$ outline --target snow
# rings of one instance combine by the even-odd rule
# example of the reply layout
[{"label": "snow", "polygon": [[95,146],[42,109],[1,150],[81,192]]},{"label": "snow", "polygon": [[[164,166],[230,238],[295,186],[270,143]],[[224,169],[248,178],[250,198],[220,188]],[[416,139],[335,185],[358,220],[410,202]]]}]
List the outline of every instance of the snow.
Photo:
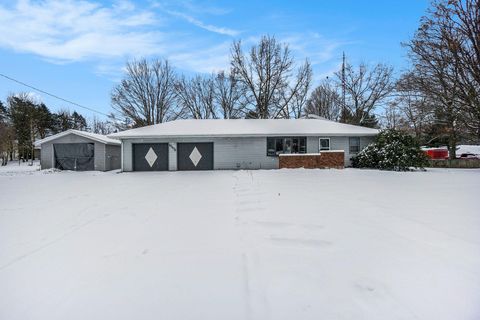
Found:
[{"label": "snow", "polygon": [[323,150],[318,153],[293,153],[289,154],[283,153],[284,154],[279,154],[279,156],[316,156],[320,155],[322,153],[331,153],[346,152],[343,150]]},{"label": "snow", "polygon": [[18,161],[10,161],[4,166],[0,166],[0,176],[3,175],[15,175],[21,173],[33,173],[40,170],[40,161],[36,160],[32,163],[31,161],[26,162]]},{"label": "snow", "polygon": [[120,139],[131,138],[185,137],[200,136],[242,137],[259,136],[305,135],[328,136],[373,136],[378,134],[379,130],[369,128],[339,123],[333,121],[318,119],[188,119],[184,120],[178,120],[124,131],[110,135],[107,137]]},{"label": "snow", "polygon": [[70,129],[60,133],[50,136],[40,140],[35,141],[35,147],[39,147],[44,143],[54,140],[67,135],[72,134],[76,135],[106,144],[117,145],[121,145],[120,141],[113,139],[109,138],[106,136],[89,132],[72,129]]},{"label": "snow", "polygon": [[0,319],[18,320],[57,319],[321,319],[457,319],[480,319],[480,214],[478,198],[480,170],[429,169],[425,172],[387,172],[355,169],[333,170],[282,169],[267,171],[223,171],[138,173],[96,172],[37,172],[0,175]]},{"label": "snow", "polygon": [[458,155],[466,153],[472,153],[470,154],[480,155],[480,145],[458,145],[457,147],[456,154]]}]

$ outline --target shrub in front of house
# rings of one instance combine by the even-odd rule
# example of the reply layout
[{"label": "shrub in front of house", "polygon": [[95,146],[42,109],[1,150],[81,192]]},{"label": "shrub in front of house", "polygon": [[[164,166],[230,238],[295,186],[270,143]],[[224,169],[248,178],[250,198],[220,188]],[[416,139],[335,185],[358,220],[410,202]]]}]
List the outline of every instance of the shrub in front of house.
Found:
[{"label": "shrub in front of house", "polygon": [[407,171],[413,168],[422,168],[427,165],[427,160],[426,156],[414,138],[409,135],[393,129],[388,129],[380,132],[374,143],[370,144],[357,154],[352,160],[353,167],[360,168],[369,168],[385,170]]}]

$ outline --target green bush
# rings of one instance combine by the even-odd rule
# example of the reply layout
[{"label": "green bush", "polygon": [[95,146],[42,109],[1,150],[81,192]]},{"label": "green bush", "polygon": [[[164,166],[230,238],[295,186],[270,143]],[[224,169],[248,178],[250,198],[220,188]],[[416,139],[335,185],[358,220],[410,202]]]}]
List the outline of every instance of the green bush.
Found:
[{"label": "green bush", "polygon": [[358,168],[371,168],[384,170],[407,171],[411,168],[423,168],[427,162],[426,156],[418,144],[412,136],[392,129],[381,131],[377,137],[375,142],[369,145],[360,152],[352,160],[352,166]]}]

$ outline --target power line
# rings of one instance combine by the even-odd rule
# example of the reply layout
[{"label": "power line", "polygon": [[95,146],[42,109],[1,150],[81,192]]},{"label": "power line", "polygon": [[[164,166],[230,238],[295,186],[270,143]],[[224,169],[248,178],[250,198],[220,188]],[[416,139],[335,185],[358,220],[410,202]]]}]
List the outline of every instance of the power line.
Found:
[{"label": "power line", "polygon": [[54,94],[47,92],[43,90],[30,85],[23,82],[10,77],[6,75],[0,73],[0,77],[1,76],[9,80],[17,83],[39,92],[45,94],[54,98],[68,103],[87,110],[103,115],[109,117],[109,115],[105,113],[99,111],[92,108],[87,107],[74,102],[60,97]]}]

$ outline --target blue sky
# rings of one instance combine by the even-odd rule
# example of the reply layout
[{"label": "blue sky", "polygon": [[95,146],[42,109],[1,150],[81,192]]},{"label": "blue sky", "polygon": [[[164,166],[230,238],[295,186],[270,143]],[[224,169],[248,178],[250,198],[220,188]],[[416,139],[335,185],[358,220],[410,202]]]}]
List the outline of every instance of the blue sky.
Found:
[{"label": "blue sky", "polygon": [[[0,0],[0,72],[70,100],[106,113],[110,111],[110,91],[122,75],[122,68],[127,60],[136,57],[167,57],[181,73],[205,73],[228,68],[229,49],[233,40],[241,39],[246,47],[253,45],[263,34],[270,34],[289,44],[298,61],[308,57],[312,63],[314,72],[314,85],[339,68],[343,50],[352,63],[364,62],[371,63],[383,62],[393,65],[397,73],[407,67],[406,51],[399,44],[412,36],[429,4],[429,0],[377,0],[257,1],[167,1],[147,0],[143,1],[57,0],[31,1]],[[0,77],[0,100],[5,101],[8,94],[14,92],[30,92],[31,90]],[[43,95],[37,94],[52,110],[64,109],[77,110],[90,117],[93,113]]]}]

